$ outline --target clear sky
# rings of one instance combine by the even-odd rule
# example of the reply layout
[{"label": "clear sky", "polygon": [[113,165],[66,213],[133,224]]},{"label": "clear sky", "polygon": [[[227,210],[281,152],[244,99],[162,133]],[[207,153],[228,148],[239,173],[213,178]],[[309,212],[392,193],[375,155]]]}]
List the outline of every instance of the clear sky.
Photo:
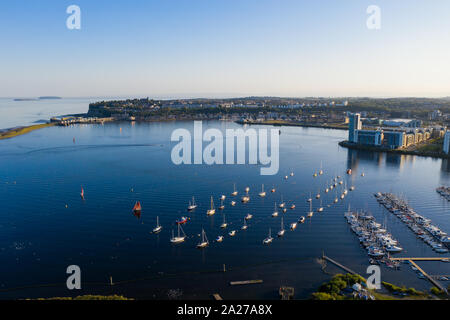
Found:
[{"label": "clear sky", "polygon": [[[107,96],[196,97],[221,97],[254,95],[307,96],[450,96],[450,1],[446,0],[369,0],[309,0],[162,0],[158,1],[116,0],[38,0],[1,0],[0,5],[0,97],[25,97],[47,95],[70,97]],[[81,9],[81,30],[66,29],[66,7],[76,3]],[[370,30],[366,27],[367,7],[373,3],[381,8],[381,30]]]}]

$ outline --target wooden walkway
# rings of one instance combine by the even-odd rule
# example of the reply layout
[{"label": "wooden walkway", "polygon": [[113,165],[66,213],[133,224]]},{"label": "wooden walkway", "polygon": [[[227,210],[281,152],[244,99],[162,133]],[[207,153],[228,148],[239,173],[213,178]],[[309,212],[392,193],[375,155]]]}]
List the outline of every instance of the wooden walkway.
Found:
[{"label": "wooden walkway", "polygon": [[356,275],[360,275],[349,268],[347,267],[346,267],[338,262],[324,255],[323,254],[322,258],[334,264],[347,272]]},{"label": "wooden walkway", "polygon": [[447,290],[440,282],[436,281],[433,277],[429,275],[420,267],[413,260],[424,261],[443,260],[440,258],[391,258],[391,260],[403,260],[401,261],[407,260],[424,275],[432,284],[438,288],[443,291],[448,295],[448,291]]},{"label": "wooden walkway", "polygon": [[263,280],[247,280],[243,281],[232,281],[231,280],[230,285],[234,286],[232,285],[241,285],[256,284],[263,283]]},{"label": "wooden walkway", "polygon": [[449,258],[443,257],[445,258],[434,257],[410,257],[396,258],[392,258],[391,256],[390,260],[396,261],[394,260],[401,261],[415,261],[413,260],[420,261],[441,261]]}]

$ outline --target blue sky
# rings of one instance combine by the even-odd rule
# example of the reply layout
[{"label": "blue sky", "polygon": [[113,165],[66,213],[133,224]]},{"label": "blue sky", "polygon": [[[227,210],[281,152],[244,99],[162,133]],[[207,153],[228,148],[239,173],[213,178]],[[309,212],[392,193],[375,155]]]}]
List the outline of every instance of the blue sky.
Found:
[{"label": "blue sky", "polygon": [[[0,31],[1,49],[0,96],[6,97],[52,95],[71,97],[103,96],[216,97],[259,95],[302,96],[450,96],[450,0],[425,1],[325,0],[300,1],[276,0],[180,0],[143,1],[63,0],[46,1],[3,0],[0,4]],[[81,8],[81,30],[67,30],[66,25],[66,8],[74,3]],[[366,28],[367,8],[371,3],[381,7],[381,30],[370,30]]]}]

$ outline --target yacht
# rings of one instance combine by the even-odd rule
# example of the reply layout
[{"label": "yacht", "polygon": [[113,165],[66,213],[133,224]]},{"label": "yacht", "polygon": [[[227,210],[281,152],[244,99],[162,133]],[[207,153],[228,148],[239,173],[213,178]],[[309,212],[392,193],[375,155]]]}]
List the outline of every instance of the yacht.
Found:
[{"label": "yacht", "polygon": [[207,215],[214,215],[215,213],[213,198],[211,195],[211,206],[209,210],[207,210]]},{"label": "yacht", "polygon": [[320,199],[321,195],[320,196],[320,192],[316,195],[316,199]]},{"label": "yacht", "polygon": [[242,227],[241,226],[241,230],[247,230],[248,229],[248,225],[246,223],[246,219],[244,219],[244,223]]},{"label": "yacht", "polygon": [[204,231],[204,229],[202,229],[201,237],[202,237],[201,241],[197,244],[197,248],[204,248],[208,246],[209,244],[209,242]]},{"label": "yacht", "polygon": [[272,213],[272,217],[277,217],[278,216],[278,212],[276,207],[276,203],[275,202],[274,212]]},{"label": "yacht", "polygon": [[225,214],[223,214],[223,222],[220,227],[223,229],[227,227],[228,224],[226,223]]},{"label": "yacht", "polygon": [[310,218],[312,217],[314,213],[312,209],[312,202],[310,202],[310,209],[308,213],[307,212],[307,217]]},{"label": "yacht", "polygon": [[296,229],[297,225],[297,222],[294,222],[290,224],[290,228],[292,231]]},{"label": "yacht", "polygon": [[363,173],[362,171],[361,176],[364,177],[365,175],[364,171]]},{"label": "yacht", "polygon": [[220,210],[224,210],[225,207],[223,203],[223,201],[221,198],[221,203],[219,207],[217,208]]},{"label": "yacht", "polygon": [[320,200],[320,207],[316,210],[319,212],[323,212],[322,200],[321,202]]},{"label": "yacht", "polygon": [[271,236],[271,230],[269,227],[269,233],[268,237],[263,240],[263,243],[266,244],[270,244],[273,240],[273,238]]},{"label": "yacht", "polygon": [[184,216],[182,217],[181,218],[176,220],[176,224],[180,225],[183,224],[187,223],[188,219],[188,218]]},{"label": "yacht", "polygon": [[153,229],[153,233],[159,233],[162,229],[162,227],[159,223],[159,218],[157,215],[157,223],[155,228]]},{"label": "yacht", "polygon": [[276,190],[274,186],[271,190],[271,193],[274,193]]},{"label": "yacht", "polygon": [[233,196],[237,196],[238,192],[237,192],[235,184],[233,184],[233,189],[234,191],[230,194]]},{"label": "yacht", "polygon": [[172,229],[172,236],[170,240],[171,242],[172,243],[177,244],[175,243],[180,243],[185,241],[186,236],[180,224],[178,224],[178,232],[177,236],[174,236],[174,233]]},{"label": "yacht", "polygon": [[262,184],[262,190],[259,194],[260,197],[265,197],[266,196],[266,192],[264,190],[264,184]]},{"label": "yacht", "polygon": [[354,191],[355,190],[355,186],[351,186],[349,189],[350,191]]},{"label": "yacht", "polygon": [[347,172],[348,175],[351,175],[352,173],[352,169],[348,169]]},{"label": "yacht", "polygon": [[288,211],[286,210],[288,209],[284,208],[282,209],[283,213],[286,213]]},{"label": "yacht", "polygon": [[312,199],[311,194],[310,192],[310,196],[307,200],[307,202],[312,202]]},{"label": "yacht", "polygon": [[192,197],[192,202],[190,201],[188,206],[187,209],[189,211],[191,211],[197,208],[197,205],[195,203],[195,199],[196,198]]},{"label": "yacht", "polygon": [[292,171],[290,174],[291,177],[295,175],[294,174]]},{"label": "yacht", "polygon": [[235,206],[236,204],[236,202],[235,201],[231,201],[231,206]]},{"label": "yacht", "polygon": [[393,253],[401,252],[404,249],[398,246],[392,245],[390,245],[385,248],[386,250],[387,251]]},{"label": "yacht", "polygon": [[216,242],[222,242],[224,238],[223,236],[219,236],[216,238]]},{"label": "yacht", "polygon": [[245,220],[249,220],[252,219],[253,215],[249,213],[245,216]]},{"label": "yacht", "polygon": [[289,179],[288,178],[287,174],[285,177],[285,180]]},{"label": "yacht", "polygon": [[323,174],[322,165],[322,161],[321,161],[319,173],[319,175],[322,175]]},{"label": "yacht", "polygon": [[246,195],[241,198],[241,202],[245,203],[249,202],[250,198],[248,195],[248,192],[246,187]]},{"label": "yacht", "polygon": [[305,221],[305,217],[303,216],[302,215],[298,221],[300,223],[304,223]]},{"label": "yacht", "polygon": [[294,210],[292,209],[295,209],[296,205],[295,207],[295,204],[292,204],[290,208],[290,209]]},{"label": "yacht", "polygon": [[234,230],[233,230],[228,233],[230,237],[231,236],[232,237],[236,235],[236,231]]},{"label": "yacht", "polygon": [[282,237],[285,233],[283,218],[282,216],[281,221],[281,228],[279,232],[277,233],[278,237]]},{"label": "yacht", "polygon": [[245,190],[246,193],[248,193],[250,189],[249,187],[246,187]]},{"label": "yacht", "polygon": [[225,195],[221,195],[220,200],[222,200],[222,201],[226,199],[226,196]]},{"label": "yacht", "polygon": [[313,177],[317,177],[318,174],[315,172],[313,175]]},{"label": "yacht", "polygon": [[281,203],[279,204],[279,208],[284,208],[285,207],[285,203],[283,201],[283,196],[281,196]]}]

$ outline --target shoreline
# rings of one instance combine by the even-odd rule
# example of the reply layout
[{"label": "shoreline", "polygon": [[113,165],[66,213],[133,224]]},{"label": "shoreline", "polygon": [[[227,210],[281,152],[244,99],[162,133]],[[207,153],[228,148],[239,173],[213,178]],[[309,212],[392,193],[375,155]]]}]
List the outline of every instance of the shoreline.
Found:
[{"label": "shoreline", "polygon": [[31,132],[37,130],[48,127],[54,126],[56,124],[54,123],[43,123],[45,124],[40,124],[27,126],[23,126],[5,130],[0,132],[0,140],[13,138],[17,136],[23,135]]},{"label": "shoreline", "polygon": [[370,146],[360,145],[353,143],[351,143],[346,140],[338,143],[340,147],[356,150],[368,151],[372,152],[387,153],[403,155],[412,155],[416,156],[436,158],[445,159],[450,159],[450,154],[448,155],[443,153],[431,152],[416,150],[389,149],[377,147]]},{"label": "shoreline", "polygon": [[343,130],[348,131],[348,128],[344,126],[333,125],[329,125],[325,124],[325,125],[314,124],[302,123],[287,121],[275,121],[277,120],[271,121],[258,122],[254,121],[246,121],[238,120],[233,122],[240,124],[259,125],[285,126],[305,127],[318,128],[326,129]]}]

